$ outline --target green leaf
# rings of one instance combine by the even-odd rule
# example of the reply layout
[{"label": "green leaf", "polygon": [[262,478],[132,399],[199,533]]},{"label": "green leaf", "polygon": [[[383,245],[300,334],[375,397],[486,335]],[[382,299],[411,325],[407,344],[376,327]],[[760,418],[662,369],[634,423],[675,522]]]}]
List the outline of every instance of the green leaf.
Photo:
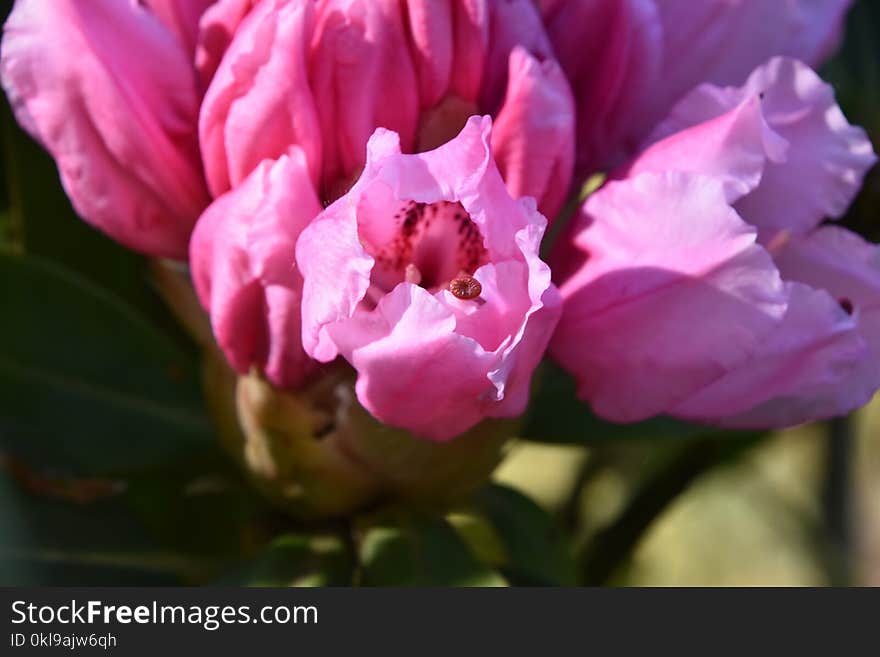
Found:
[{"label": "green leaf", "polygon": [[351,584],[354,565],[352,557],[341,538],[333,535],[285,534],[276,539],[250,562],[242,566],[233,573],[222,578],[215,584],[234,586],[345,586]]},{"label": "green leaf", "polygon": [[5,586],[48,585],[112,585],[181,584],[180,574],[193,566],[204,567],[204,563],[194,563],[187,557],[164,550],[151,539],[124,504],[124,495],[108,493],[105,498],[75,503],[60,498],[37,494],[37,490],[27,491],[13,477],[7,461],[6,468],[0,469],[0,564],[0,583]]},{"label": "green leaf", "polygon": [[4,308],[0,331],[0,447],[31,462],[68,466],[79,474],[138,469],[164,463],[184,454],[214,449],[211,428],[202,403],[195,361],[125,305],[72,272],[52,264],[27,257],[0,255],[0,308]]},{"label": "green leaf", "polygon": [[535,585],[575,585],[577,577],[576,568],[572,554],[561,531],[556,525],[552,517],[525,495],[509,487],[493,484],[482,490],[475,498],[476,510],[489,520],[504,548],[504,561],[499,565],[506,576],[516,583]]},{"label": "green leaf", "polygon": [[617,424],[605,421],[593,414],[588,405],[577,398],[575,383],[571,377],[550,361],[545,361],[536,377],[537,390],[534,395],[520,435],[524,439],[548,443],[591,445],[611,441],[662,438],[678,438],[691,437],[705,433],[711,429],[662,416],[631,424]]},{"label": "green leaf", "polygon": [[480,562],[444,518],[425,516],[398,516],[387,516],[374,519],[359,531],[359,560],[361,567],[361,583],[370,586],[503,586],[507,583],[498,572]]}]

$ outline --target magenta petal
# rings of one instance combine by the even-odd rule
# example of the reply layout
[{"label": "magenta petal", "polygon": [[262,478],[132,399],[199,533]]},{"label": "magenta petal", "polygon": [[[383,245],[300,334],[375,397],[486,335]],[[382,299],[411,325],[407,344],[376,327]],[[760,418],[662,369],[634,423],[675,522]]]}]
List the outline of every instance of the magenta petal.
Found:
[{"label": "magenta petal", "polygon": [[239,27],[206,93],[199,120],[200,141],[209,187],[216,196],[241,182],[265,158],[278,158],[292,145],[299,145],[305,153],[313,180],[317,181],[321,162],[321,145],[318,115],[311,95],[306,67],[307,41],[313,22],[311,4],[280,0],[267,0],[250,12]]},{"label": "magenta petal", "polygon": [[295,243],[301,231],[321,210],[310,180],[302,152],[295,148],[289,156],[283,156],[275,162],[264,161],[239,186],[217,199],[199,219],[191,244],[191,266],[194,283],[202,303],[209,312],[217,342],[233,366],[242,374],[257,366],[277,386],[294,386],[302,382],[314,367],[314,362],[304,353],[300,339],[302,279],[293,262]]},{"label": "magenta petal", "polygon": [[550,347],[554,358],[577,378],[579,394],[602,416],[613,421],[636,421],[667,411],[750,358],[785,313],[787,297],[781,279],[767,252],[755,244],[755,233],[728,205],[721,183],[709,178],[677,172],[664,174],[643,174],[633,179],[609,184],[589,198],[576,219],[572,240],[561,244],[554,256],[569,273],[560,286],[564,301],[564,313]]},{"label": "magenta petal", "polygon": [[129,247],[155,255],[184,258],[192,225],[208,201],[199,163],[195,132],[198,97],[194,72],[185,51],[153,15],[133,3],[114,0],[59,0],[49,3],[38,0],[19,0],[5,25],[2,47],[2,81],[18,120],[55,158],[64,186],[77,212],[87,221]]},{"label": "magenta petal", "polygon": [[567,81],[556,63],[551,60],[541,63],[518,46],[511,52],[507,96],[495,122],[492,140],[493,154],[508,188],[514,197],[533,196],[538,202],[539,210],[552,221],[560,210],[568,193],[572,177],[574,160],[574,104]]}]

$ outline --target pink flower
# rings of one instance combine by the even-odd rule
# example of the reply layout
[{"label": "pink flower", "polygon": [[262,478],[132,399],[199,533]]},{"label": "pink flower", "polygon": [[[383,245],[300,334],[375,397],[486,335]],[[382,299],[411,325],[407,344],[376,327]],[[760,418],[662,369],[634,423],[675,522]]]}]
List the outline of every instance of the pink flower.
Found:
[{"label": "pink flower", "polygon": [[537,255],[546,222],[530,199],[514,200],[504,186],[493,159],[490,143],[491,120],[474,116],[455,139],[425,154],[402,155],[399,135],[381,128],[370,138],[365,169],[350,191],[333,203],[303,231],[296,248],[297,263],[303,275],[303,342],[306,352],[320,361],[330,361],[340,354],[359,371],[356,389],[359,400],[379,420],[435,440],[449,440],[486,417],[510,417],[522,413],[527,402],[531,374],[542,356],[560,311],[558,292],[550,282],[550,271]]},{"label": "pink flower", "polygon": [[473,2],[466,0],[427,2],[416,0],[321,0],[315,3],[290,0],[266,0],[254,4],[241,0],[227,0],[212,7],[202,18],[202,37],[196,58],[203,80],[210,80],[200,117],[200,139],[209,187],[216,196],[241,182],[264,158],[276,158],[294,143],[305,151],[311,176],[323,199],[331,201],[345,191],[362,170],[367,139],[378,126],[398,132],[404,152],[421,152],[437,146],[456,135],[470,115],[487,112],[496,116],[495,155],[512,195],[537,197],[541,210],[551,218],[558,211],[568,190],[573,160],[574,105],[566,79],[553,58],[537,11],[528,0]]},{"label": "pink flower", "polygon": [[18,0],[4,28],[0,71],[4,87],[20,124],[46,147],[57,162],[63,184],[77,212],[90,223],[131,248],[158,255],[184,258],[192,225],[208,202],[199,159],[196,132],[198,100],[196,76],[185,49],[154,15],[134,3],[115,0]]},{"label": "pink flower", "polygon": [[578,109],[578,162],[582,173],[613,165],[633,154],[644,137],[681,97],[700,83],[737,84],[756,66],[773,55],[788,55],[816,65],[831,52],[839,39],[843,19],[853,0],[699,0],[538,0],[556,53],[573,86]]},{"label": "pink flower", "polygon": [[781,426],[844,413],[865,403],[880,385],[876,322],[880,296],[876,248],[841,229],[815,228],[824,217],[842,215],[876,158],[864,132],[847,124],[830,91],[807,66],[789,59],[775,59],[754,72],[742,89],[722,89],[705,84],[683,100],[654,134],[658,140],[612,176],[612,181],[587,200],[552,262],[566,306],[551,348],[555,357],[578,378],[579,392],[604,418],[630,422],[661,413],[731,426]]},{"label": "pink flower", "polygon": [[201,217],[192,238],[190,266],[196,290],[204,306],[211,309],[211,322],[216,340],[234,368],[243,374],[256,365],[275,386],[292,387],[302,384],[317,364],[304,353],[300,337],[300,303],[302,295],[302,279],[293,262],[295,244],[301,230],[322,210],[310,181],[304,153],[294,146],[290,153],[274,161],[265,160],[239,185],[216,200]]},{"label": "pink flower", "polygon": [[[294,277],[289,210],[276,209],[262,230],[279,230],[274,250],[255,253],[250,209],[258,183],[246,183],[254,170],[296,148],[313,189],[305,192],[305,180],[296,180],[304,197],[295,222],[298,230],[320,212],[316,197],[326,204],[347,190],[364,168],[368,137],[380,126],[397,131],[404,152],[425,151],[454,138],[470,115],[485,109],[496,114],[491,143],[508,190],[514,197],[537,196],[543,210],[554,214],[564,201],[572,174],[574,110],[568,83],[552,58],[539,16],[529,1],[475,3],[470,1],[426,2],[389,0],[323,0],[319,2],[226,0],[211,6],[201,18],[201,36],[195,57],[203,82],[209,82],[200,116],[201,145],[209,187],[220,197],[200,221],[190,249],[194,274],[219,343],[239,372],[257,365],[276,386],[299,386],[315,366],[302,358],[302,349],[283,326],[299,312],[299,289]],[[285,256],[288,294],[270,293],[269,281],[282,271]],[[271,279],[264,274],[266,260],[273,262]],[[222,195],[232,189],[235,202]],[[244,184],[250,191],[235,193]]]}]

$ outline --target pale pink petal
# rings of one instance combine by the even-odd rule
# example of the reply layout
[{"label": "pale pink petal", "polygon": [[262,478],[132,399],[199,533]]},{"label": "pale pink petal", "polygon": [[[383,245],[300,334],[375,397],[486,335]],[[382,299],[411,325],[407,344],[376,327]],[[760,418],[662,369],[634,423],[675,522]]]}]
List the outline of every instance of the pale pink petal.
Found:
[{"label": "pale pink petal", "polygon": [[720,88],[709,85],[699,87],[681,101],[666,120],[656,129],[652,140],[718,117],[749,98],[760,97],[764,118],[771,129],[789,143],[785,156],[770,158],[758,188],[739,202],[736,207],[745,219],[761,229],[763,238],[771,239],[778,231],[807,232],[826,218],[837,218],[844,214],[860,188],[865,174],[877,160],[865,131],[849,124],[835,101],[833,89],[805,65],[791,59],[775,58],[754,72],[742,88]]},{"label": "pale pink petal", "polygon": [[355,317],[352,323],[333,324],[331,333],[342,351],[359,373],[356,389],[360,402],[378,419],[393,426],[404,427],[423,437],[441,441],[456,436],[482,419],[496,400],[496,389],[486,374],[496,359],[475,341],[455,332],[455,315],[436,301],[429,292],[417,286],[404,283],[385,296],[373,312]]},{"label": "pale pink petal", "polygon": [[823,226],[807,236],[792,239],[775,253],[775,260],[786,278],[801,282],[829,292],[845,310],[851,313],[861,335],[867,344],[869,350],[859,369],[849,377],[845,385],[852,393],[853,407],[865,401],[880,385],[880,246],[866,241],[856,234],[838,226]]},{"label": "pale pink petal", "polygon": [[294,264],[295,243],[301,230],[322,210],[309,177],[302,150],[295,149],[275,162],[265,160],[238,186],[215,201],[199,219],[191,244],[191,266],[194,283],[202,303],[209,312],[216,340],[233,366],[242,374],[257,366],[277,386],[297,386],[314,369],[314,362],[304,353],[300,338],[302,279]]},{"label": "pale pink petal", "polygon": [[209,187],[216,196],[241,182],[263,159],[280,157],[294,143],[304,150],[313,180],[317,182],[321,164],[321,145],[318,115],[309,87],[307,64],[307,40],[313,21],[311,4],[284,0],[267,0],[258,5],[242,22],[206,93],[199,120],[200,141]]},{"label": "pale pink petal", "polygon": [[532,196],[538,201],[539,210],[552,221],[560,210],[568,193],[572,177],[574,160],[574,106],[569,86],[558,65],[552,59],[541,63],[521,48],[517,47],[511,52],[507,96],[495,122],[492,138],[492,151],[508,189],[513,197]]},{"label": "pale pink petal", "polygon": [[152,14],[138,5],[114,0],[59,0],[49,3],[39,0],[19,0],[5,26],[2,47],[2,82],[18,120],[55,158],[63,184],[77,212],[90,223],[123,244],[146,253],[184,258],[193,223],[208,202],[198,157],[195,128],[198,101],[195,74],[182,47]]},{"label": "pale pink petal", "polygon": [[721,182],[692,174],[674,172],[663,174],[645,174],[629,180],[611,183],[589,197],[576,219],[572,240],[563,241],[554,257],[562,260],[564,310],[550,349],[555,359],[576,377],[580,396],[589,401],[598,414],[613,421],[637,421],[667,411],[750,358],[785,313],[787,298],[781,279],[767,252],[755,244],[755,232],[728,206]]},{"label": "pale pink petal", "polygon": [[762,112],[762,105],[758,96],[750,96],[729,111],[717,117],[677,131],[650,146],[614,174],[615,178],[633,177],[644,172],[661,173],[668,171],[692,172],[716,178],[723,184],[728,202],[733,202],[756,189],[761,181],[768,160],[777,161],[786,157],[788,143],[780,137],[767,125]]},{"label": "pale pink petal", "polygon": [[875,357],[871,367],[864,367],[868,351],[856,323],[827,292],[792,282],[788,310],[780,325],[770,333],[753,359],[702,390],[672,411],[673,416],[736,428],[777,428],[845,414],[866,403],[880,384],[880,365]]}]

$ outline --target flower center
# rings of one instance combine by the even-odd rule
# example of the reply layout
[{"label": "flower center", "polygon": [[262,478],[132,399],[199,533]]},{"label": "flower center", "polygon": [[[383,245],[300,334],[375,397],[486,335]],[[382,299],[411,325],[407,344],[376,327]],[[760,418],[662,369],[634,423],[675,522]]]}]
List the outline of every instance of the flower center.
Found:
[{"label": "flower center", "polygon": [[402,281],[413,283],[431,291],[455,287],[463,295],[458,298],[473,298],[480,293],[470,296],[479,284],[472,276],[476,269],[487,262],[487,254],[480,231],[460,203],[443,201],[430,204],[408,201],[392,216],[397,228],[392,238],[380,249],[372,254],[375,261],[370,283],[386,292]]}]

